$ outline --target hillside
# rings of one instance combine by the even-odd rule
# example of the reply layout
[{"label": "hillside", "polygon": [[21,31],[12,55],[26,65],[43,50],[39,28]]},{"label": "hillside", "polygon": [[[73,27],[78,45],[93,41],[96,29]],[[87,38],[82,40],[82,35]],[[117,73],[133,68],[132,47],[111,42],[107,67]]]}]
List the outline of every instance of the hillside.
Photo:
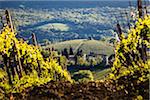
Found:
[{"label": "hillside", "polygon": [[[15,25],[18,29],[18,31],[23,37],[28,38],[30,37],[32,33],[35,33],[37,37],[39,42],[41,42],[45,39],[52,41],[56,42],[54,41],[68,40],[77,39],[81,38],[88,39],[88,37],[91,37],[98,40],[104,37],[112,37],[114,32],[113,30],[114,30],[113,26],[115,23],[115,17],[110,14],[110,12],[114,13],[119,14],[119,10],[125,10],[125,8],[118,8],[110,5],[110,7],[106,7],[104,6],[106,3],[100,7],[98,7],[100,3],[98,3],[90,2],[90,5],[86,2],[81,2],[79,1],[72,4],[71,3],[71,7],[73,7],[73,5],[78,5],[77,7],[71,8],[70,7],[66,9],[66,6],[70,6],[69,2],[61,2],[59,5],[59,2],[53,4],[53,2],[41,2],[39,4],[36,2],[27,1],[29,2],[24,2],[24,4],[21,3],[23,2],[18,2],[10,6],[14,6],[11,10],[12,15]],[[3,9],[7,9],[7,6],[4,2],[0,2],[0,4],[5,5],[6,7],[0,7],[0,15],[3,15]],[[61,5],[62,7],[58,9],[52,6],[56,5],[58,6]],[[93,8],[90,7],[86,8],[85,6],[87,5],[91,6],[92,3],[93,7]],[[36,9],[33,9],[35,5],[39,6],[40,7]],[[122,18],[124,23],[125,23],[126,19]],[[20,7],[14,10],[15,6]],[[47,3],[49,4],[48,8],[46,7]],[[39,8],[44,7],[46,9],[41,9]],[[110,4],[114,3],[112,2],[108,3]],[[24,6],[24,9],[22,9],[22,6]],[[26,7],[27,5],[31,7]],[[63,4],[65,3],[65,7]],[[41,3],[42,3],[42,7],[41,4]]]},{"label": "hillside", "polygon": [[113,47],[109,44],[105,42],[96,40],[89,40],[83,39],[79,39],[77,40],[71,40],[57,43],[53,44],[43,47],[44,48],[46,48],[53,47],[59,51],[63,50],[64,48],[68,48],[68,51],[70,47],[72,47],[74,51],[74,53],[77,49],[78,47],[80,51],[82,49],[84,53],[89,54],[91,52],[92,52],[100,54],[104,54],[108,55],[113,54]]}]

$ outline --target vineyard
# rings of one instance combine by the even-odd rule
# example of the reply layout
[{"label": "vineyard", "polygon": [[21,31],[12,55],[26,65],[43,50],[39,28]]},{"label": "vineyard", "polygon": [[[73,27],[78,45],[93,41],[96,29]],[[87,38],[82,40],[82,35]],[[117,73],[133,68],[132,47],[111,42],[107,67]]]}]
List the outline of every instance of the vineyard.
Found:
[{"label": "vineyard", "polygon": [[[0,86],[4,93],[18,93],[23,91],[27,88],[33,86],[38,86],[45,83],[49,82],[51,80],[64,80],[72,82],[71,81],[71,77],[70,77],[68,72],[62,69],[56,62],[56,61],[49,57],[48,59],[44,60],[40,51],[40,49],[37,45],[29,45],[24,41],[22,39],[18,40],[16,37],[15,29],[14,31],[10,18],[9,13],[6,9],[6,14],[9,14],[5,17],[9,19],[7,21],[7,25],[1,30],[0,41],[1,46],[0,47],[0,52],[2,56],[4,62],[4,66],[1,70],[0,68],[0,82],[1,80]],[[34,44],[35,44],[36,41],[34,37]],[[2,94],[0,95],[4,97],[4,95]]]},{"label": "vineyard", "polygon": [[71,76],[68,71],[64,69],[59,65],[57,60],[51,55],[45,59],[42,54],[42,48],[38,44],[34,32],[32,35],[32,44],[28,44],[28,42],[16,37],[17,35],[17,31],[11,19],[10,13],[7,9],[4,13],[6,22],[2,22],[3,26],[3,29],[1,29],[0,40],[0,54],[3,60],[3,67],[0,67],[0,99],[5,100],[21,100],[19,99],[28,100],[45,100],[49,99],[64,100],[80,99],[101,100],[129,100],[133,99],[138,100],[149,100],[149,80],[150,74],[149,76],[150,66],[150,55],[149,51],[150,47],[150,16],[147,14],[143,15],[139,6],[139,15],[135,24],[133,28],[132,26],[129,31],[127,37],[122,33],[119,24],[117,24],[118,30],[119,42],[115,42],[115,58],[112,68],[111,66],[111,71],[107,77],[103,80],[99,80],[86,82],[77,82],[71,78]]}]

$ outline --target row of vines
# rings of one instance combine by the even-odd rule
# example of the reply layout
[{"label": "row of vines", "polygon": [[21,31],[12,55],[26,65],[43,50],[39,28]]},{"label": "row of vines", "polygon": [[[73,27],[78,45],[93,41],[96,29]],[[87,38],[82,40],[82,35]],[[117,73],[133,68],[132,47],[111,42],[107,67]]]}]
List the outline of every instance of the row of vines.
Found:
[{"label": "row of vines", "polygon": [[[44,59],[41,53],[41,51],[37,45],[28,45],[28,43],[22,39],[17,39],[16,36],[17,35],[15,31],[13,30],[10,22],[9,21],[11,20],[6,20],[8,21],[7,25],[5,25],[1,31],[0,38],[0,53],[3,59],[4,66],[1,68],[0,69],[0,90],[0,98],[6,97],[5,96],[5,94],[12,93],[17,93],[22,92],[27,88],[33,86],[38,86],[45,83],[49,82],[51,80],[66,80],[71,82],[71,78],[68,72],[67,71],[62,69],[61,66],[58,65],[56,60],[50,58]],[[11,16],[7,16],[5,17],[9,17]]]},{"label": "row of vines", "polygon": [[130,97],[134,96],[138,96],[140,99],[138,100],[140,100],[146,97],[141,97],[145,94],[149,95],[147,94],[149,93],[149,89],[148,85],[147,88],[144,88],[144,85],[147,81],[149,84],[150,73],[149,75],[150,69],[150,27],[150,16],[148,15],[147,15],[144,17],[139,18],[134,27],[132,27],[128,33],[128,36],[124,36],[124,34],[121,34],[120,37],[120,42],[117,42],[116,44],[115,53],[115,60],[112,67],[111,66],[112,72],[109,76],[110,80],[111,80],[115,87],[113,89],[119,90],[123,90],[126,95],[126,96]]}]

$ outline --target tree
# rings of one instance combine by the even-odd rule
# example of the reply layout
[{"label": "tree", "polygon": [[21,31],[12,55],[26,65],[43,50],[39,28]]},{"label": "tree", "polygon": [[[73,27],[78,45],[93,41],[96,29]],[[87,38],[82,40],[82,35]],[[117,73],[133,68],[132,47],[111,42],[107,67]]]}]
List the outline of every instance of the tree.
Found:
[{"label": "tree", "polygon": [[77,64],[83,66],[85,61],[84,60],[83,58],[78,56],[77,59]]},{"label": "tree", "polygon": [[62,55],[66,56],[67,60],[69,56],[69,54],[67,48],[64,48],[63,53],[62,51]]},{"label": "tree", "polygon": [[83,51],[78,49],[77,54],[76,55],[81,57],[82,55],[83,57]]},{"label": "tree", "polygon": [[93,66],[97,65],[97,61],[95,59],[91,59],[90,61],[90,65]]},{"label": "tree", "polygon": [[73,49],[74,48],[70,47],[69,55],[74,55],[73,50]]}]

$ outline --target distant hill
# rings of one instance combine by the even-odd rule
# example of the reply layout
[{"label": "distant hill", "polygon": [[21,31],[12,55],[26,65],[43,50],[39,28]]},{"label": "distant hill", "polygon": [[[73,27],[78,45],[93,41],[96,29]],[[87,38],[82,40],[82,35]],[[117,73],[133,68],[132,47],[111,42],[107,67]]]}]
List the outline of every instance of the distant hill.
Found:
[{"label": "distant hill", "polygon": [[89,54],[91,52],[97,53],[100,54],[104,54],[108,55],[113,54],[113,47],[109,44],[105,42],[96,40],[90,40],[82,39],[79,39],[75,40],[71,40],[57,43],[42,47],[44,48],[48,48],[51,47],[49,48],[53,47],[59,51],[63,50],[64,48],[68,48],[68,51],[71,46],[75,52],[78,48],[80,50],[82,49],[84,53]]}]

